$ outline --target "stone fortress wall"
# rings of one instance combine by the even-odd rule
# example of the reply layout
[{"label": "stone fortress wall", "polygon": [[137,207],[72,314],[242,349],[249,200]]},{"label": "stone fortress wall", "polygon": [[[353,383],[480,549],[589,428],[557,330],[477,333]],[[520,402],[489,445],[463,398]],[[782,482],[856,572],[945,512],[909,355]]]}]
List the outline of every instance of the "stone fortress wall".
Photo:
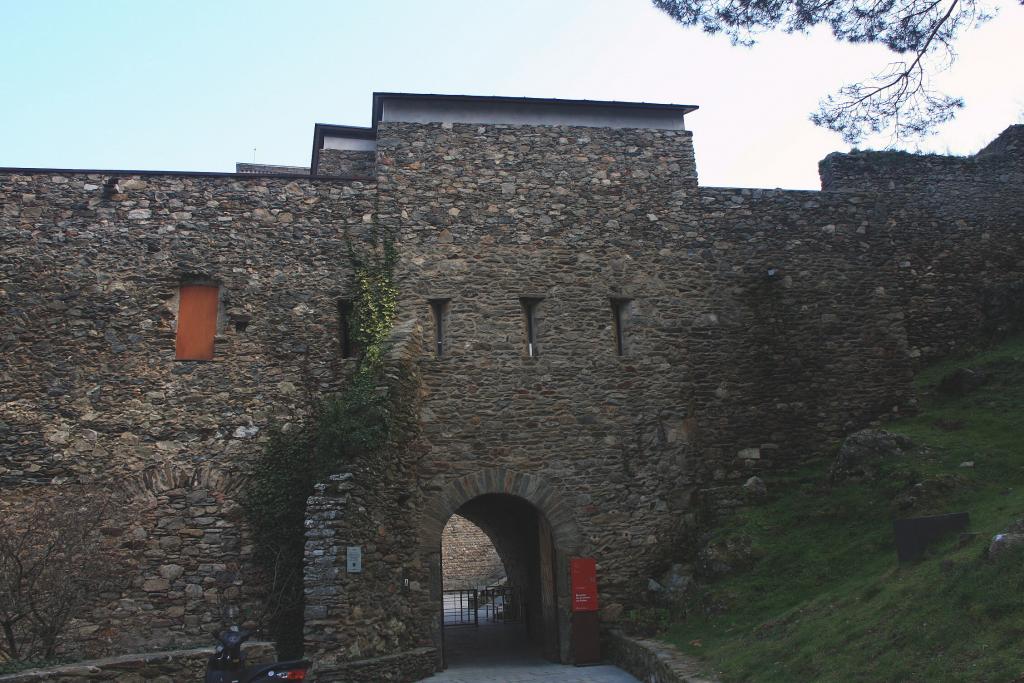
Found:
[{"label": "stone fortress wall", "polygon": [[[257,599],[247,581],[249,548],[236,495],[247,460],[259,447],[269,423],[285,424],[307,408],[306,389],[330,390],[344,374],[346,361],[337,354],[337,303],[346,276],[343,237],[364,231],[374,206],[374,187],[353,183],[264,177],[52,172],[9,172],[0,176],[0,245],[0,304],[3,320],[0,335],[0,510],[67,504],[63,489],[79,482],[106,491],[119,500],[104,531],[121,550],[131,582],[122,595],[105,596],[77,628],[68,648],[92,655],[209,643],[210,626],[221,623],[224,606],[245,607]],[[211,362],[174,361],[178,285],[196,279],[219,282],[221,299],[215,359]]]},{"label": "stone fortress wall", "polygon": [[[685,542],[701,512],[713,514],[742,502],[738,484],[752,473],[803,460],[860,424],[913,406],[909,385],[914,348],[908,348],[907,321],[943,305],[929,278],[937,256],[926,235],[944,220],[941,206],[889,203],[875,191],[800,192],[697,187],[687,132],[617,131],[545,127],[382,123],[378,127],[378,221],[399,233],[403,254],[399,280],[403,299],[400,317],[416,320],[423,334],[418,355],[423,419],[417,475],[421,494],[403,503],[411,517],[427,516],[431,499],[479,469],[506,467],[551,481],[580,526],[580,554],[599,558],[603,603],[627,606],[668,554]],[[1001,247],[992,250],[980,239],[961,256],[978,265],[961,279],[958,313],[916,321],[917,343],[935,349],[951,325],[958,325],[960,345],[980,336],[968,321],[987,316],[980,290],[1021,280],[1020,263],[993,273],[992,259],[1004,248],[1020,256],[1020,217],[986,217],[960,226],[966,242],[987,230]],[[610,303],[613,298],[631,301],[625,355],[616,355]],[[522,298],[537,299],[538,357],[528,357],[524,343]],[[447,300],[445,355],[434,358],[430,300]],[[904,273],[906,254],[920,251],[921,275]],[[398,571],[426,586],[423,563]],[[344,545],[344,524],[336,525],[331,544]],[[997,192],[1011,195],[1012,184],[1003,180]],[[320,623],[347,617],[328,611]],[[959,189],[970,202],[971,184]]]},{"label": "stone fortress wall", "polygon": [[[912,408],[912,364],[980,340],[1020,322],[1015,294],[1024,278],[1018,125],[976,158],[951,161],[868,153],[831,156],[822,163],[824,192],[699,187],[688,131],[552,126],[381,122],[372,182],[328,177],[5,170],[0,176],[0,508],[19,509],[57,499],[62,488],[76,481],[118,493],[125,515],[108,525],[133,580],[121,596],[103,596],[76,628],[69,652],[94,655],[205,644],[223,609],[256,609],[261,583],[247,565],[248,545],[236,485],[271,424],[286,424],[308,408],[307,394],[339,387],[351,362],[339,357],[337,301],[350,295],[345,244],[375,225],[397,234],[400,305],[395,341],[413,387],[419,426],[398,470],[331,481],[310,506],[310,656],[353,662],[408,653],[419,663],[436,640],[433,550],[447,515],[471,493],[515,489],[548,515],[555,541],[574,535],[572,553],[598,558],[602,604],[629,607],[700,526],[742,500],[738,485],[751,474],[797,463],[822,452],[841,435],[877,417]],[[221,302],[214,362],[174,361],[178,286],[199,280],[219,283]],[[375,572],[346,577],[340,568],[346,543],[361,543]],[[436,358],[430,300],[446,299],[445,355]],[[523,299],[536,300],[537,357],[525,351]],[[623,302],[623,354],[617,354],[611,301]]]}]

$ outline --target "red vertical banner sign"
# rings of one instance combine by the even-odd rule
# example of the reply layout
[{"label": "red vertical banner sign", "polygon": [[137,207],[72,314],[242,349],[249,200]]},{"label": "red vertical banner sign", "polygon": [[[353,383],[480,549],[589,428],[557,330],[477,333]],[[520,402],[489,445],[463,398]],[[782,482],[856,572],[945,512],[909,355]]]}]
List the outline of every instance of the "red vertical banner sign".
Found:
[{"label": "red vertical banner sign", "polygon": [[572,597],[572,612],[596,612],[598,608],[598,602],[596,572],[596,562],[594,558],[570,558],[570,573]]}]

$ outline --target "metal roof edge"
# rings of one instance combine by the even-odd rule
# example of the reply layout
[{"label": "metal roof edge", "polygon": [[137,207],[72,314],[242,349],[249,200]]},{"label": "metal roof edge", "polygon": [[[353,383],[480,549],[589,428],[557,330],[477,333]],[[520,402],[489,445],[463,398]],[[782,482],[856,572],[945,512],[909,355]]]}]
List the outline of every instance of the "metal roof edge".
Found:
[{"label": "metal roof edge", "polygon": [[372,124],[374,129],[381,118],[383,99],[428,99],[446,101],[547,104],[583,107],[610,107],[663,110],[675,110],[684,115],[700,109],[698,105],[641,102],[547,98],[496,96],[454,95],[423,93],[373,92]]}]

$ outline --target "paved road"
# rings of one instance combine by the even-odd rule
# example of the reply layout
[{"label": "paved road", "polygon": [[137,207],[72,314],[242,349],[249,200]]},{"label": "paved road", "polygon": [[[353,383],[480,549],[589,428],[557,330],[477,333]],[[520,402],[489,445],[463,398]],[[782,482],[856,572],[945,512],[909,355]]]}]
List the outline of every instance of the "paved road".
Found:
[{"label": "paved road", "polygon": [[577,667],[554,664],[542,660],[535,664],[524,663],[515,665],[502,665],[471,667],[454,666],[423,681],[423,683],[639,683],[638,679],[612,665],[604,665],[589,667]]},{"label": "paved road", "polygon": [[427,683],[639,683],[638,679],[613,666],[607,665],[576,667],[551,663],[536,655],[527,642],[522,624],[486,624],[482,623],[477,627],[458,627],[446,629],[445,638],[448,669],[423,681]]}]

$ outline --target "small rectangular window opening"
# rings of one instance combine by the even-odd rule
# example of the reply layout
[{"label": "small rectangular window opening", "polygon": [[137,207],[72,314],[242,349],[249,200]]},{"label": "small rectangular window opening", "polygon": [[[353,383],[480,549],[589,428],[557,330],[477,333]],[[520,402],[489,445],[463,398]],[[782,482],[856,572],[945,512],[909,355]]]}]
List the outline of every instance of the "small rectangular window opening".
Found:
[{"label": "small rectangular window opening", "polygon": [[338,303],[339,339],[342,358],[352,358],[356,356],[356,350],[352,338],[351,329],[353,313],[353,301],[346,299],[340,299]]},{"label": "small rectangular window opening", "polygon": [[430,299],[429,303],[431,307],[434,325],[434,340],[435,356],[440,359],[446,355],[446,350],[447,322],[449,299]]},{"label": "small rectangular window opening", "polygon": [[526,330],[527,354],[530,357],[539,357],[537,323],[537,311],[542,298],[520,298],[524,313]]},{"label": "small rectangular window opening", "polygon": [[611,298],[611,303],[613,318],[613,326],[616,351],[617,355],[622,356],[626,354],[626,328],[628,323],[630,299]]},{"label": "small rectangular window opening", "polygon": [[179,295],[175,350],[175,360],[212,360],[219,312],[219,285],[182,284],[179,289]]}]

